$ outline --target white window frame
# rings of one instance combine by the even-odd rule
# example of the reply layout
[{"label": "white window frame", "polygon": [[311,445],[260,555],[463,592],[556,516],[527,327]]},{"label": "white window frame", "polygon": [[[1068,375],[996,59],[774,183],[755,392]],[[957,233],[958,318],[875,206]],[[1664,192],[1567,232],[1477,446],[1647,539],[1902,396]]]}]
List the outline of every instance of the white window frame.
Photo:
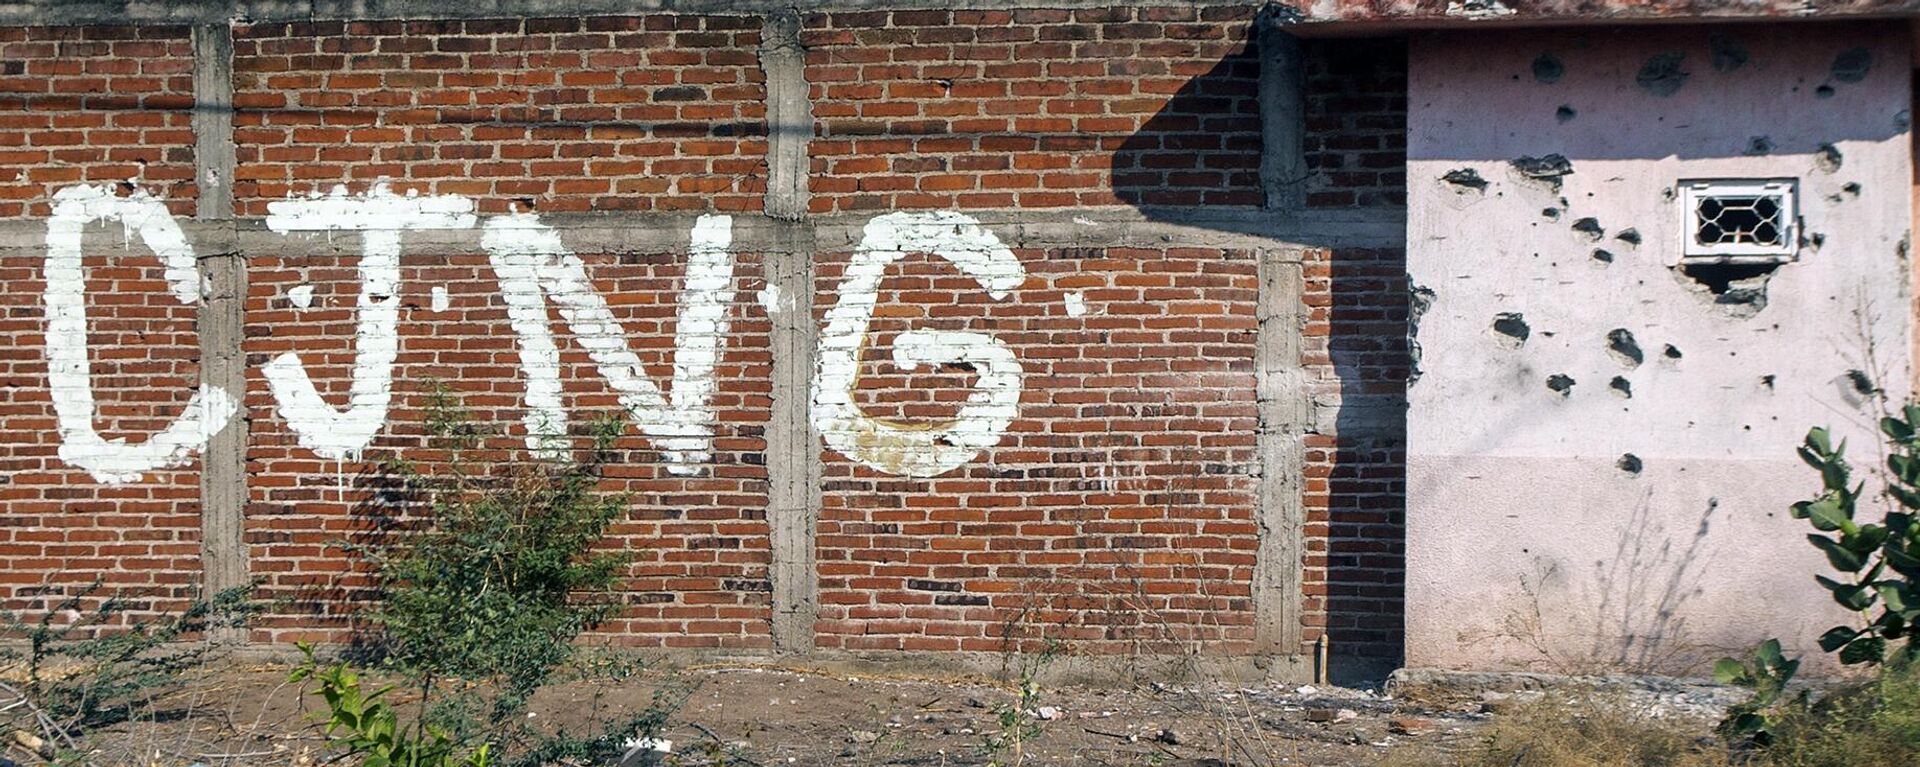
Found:
[{"label": "white window frame", "polygon": [[[1693,179],[1679,181],[1683,240],[1682,261],[1693,263],[1782,263],[1797,260],[1801,225],[1798,206],[1797,179],[1785,178],[1759,179]],[[1781,245],[1749,243],[1699,243],[1696,237],[1699,229],[1698,206],[1703,199],[1714,197],[1766,197],[1779,197],[1782,214]]]}]

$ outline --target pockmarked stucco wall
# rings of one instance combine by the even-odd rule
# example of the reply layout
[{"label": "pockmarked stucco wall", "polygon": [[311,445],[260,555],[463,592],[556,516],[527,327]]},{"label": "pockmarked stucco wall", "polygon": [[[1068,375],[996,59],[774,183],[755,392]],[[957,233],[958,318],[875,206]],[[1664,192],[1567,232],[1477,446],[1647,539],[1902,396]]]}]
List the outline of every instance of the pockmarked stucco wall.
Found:
[{"label": "pockmarked stucco wall", "polygon": [[[1816,657],[1813,639],[1844,616],[1811,577],[1827,567],[1786,509],[1818,486],[1793,452],[1810,426],[1828,426],[1849,439],[1862,466],[1876,461],[1872,427],[1885,401],[1905,398],[1909,379],[1910,61],[1906,26],[1881,24],[1456,33],[1418,37],[1410,44],[1409,255],[1416,368],[1409,394],[1407,664],[1474,669],[1683,671],[1772,635]],[[1803,230],[1797,259],[1766,274],[1689,274],[1677,267],[1684,236],[1677,182],[1683,179],[1797,178]]]}]

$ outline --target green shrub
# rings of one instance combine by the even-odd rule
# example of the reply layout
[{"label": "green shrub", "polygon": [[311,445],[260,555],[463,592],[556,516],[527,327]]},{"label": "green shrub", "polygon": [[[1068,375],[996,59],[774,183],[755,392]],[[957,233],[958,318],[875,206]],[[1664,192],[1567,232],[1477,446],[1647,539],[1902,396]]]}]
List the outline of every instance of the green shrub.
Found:
[{"label": "green shrub", "polygon": [[[611,417],[590,422],[591,447],[565,456],[518,459],[496,446],[501,436],[490,432],[443,390],[436,390],[428,403],[423,463],[394,458],[382,464],[400,514],[381,539],[350,547],[367,557],[382,600],[368,612],[379,665],[418,690],[419,710],[406,734],[386,723],[394,712],[378,700],[385,689],[358,699],[380,711],[378,721],[347,710],[353,721],[337,721],[342,709],[333,705],[336,723],[348,736],[337,743],[362,758],[363,767],[403,763],[378,761],[374,744],[431,759],[480,756],[490,764],[530,767],[558,762],[595,763],[622,756],[624,740],[655,735],[684,696],[661,695],[646,709],[595,724],[589,734],[539,731],[522,715],[535,692],[556,681],[575,655],[577,637],[611,619],[621,608],[616,590],[630,557],[601,547],[607,528],[626,513],[628,497],[599,487],[624,423]],[[352,669],[341,664],[328,669],[329,679],[309,675],[344,692]]]},{"label": "green shrub", "polygon": [[629,559],[624,553],[596,550],[608,526],[625,512],[626,497],[599,491],[600,474],[623,424],[610,418],[593,424],[593,446],[582,459],[519,461],[474,461],[469,456],[485,456],[487,434],[473,426],[470,414],[439,392],[428,407],[429,448],[443,452],[449,459],[430,473],[397,459],[386,466],[430,513],[415,527],[403,528],[369,552],[384,600],[370,612],[388,666],[431,688],[434,679],[449,678],[490,684],[497,693],[489,717],[500,722],[523,708],[526,701],[572,653],[574,638],[609,619],[620,609],[614,590]]},{"label": "green shrub", "polygon": [[1920,405],[1908,405],[1899,416],[1888,416],[1880,422],[1887,439],[1887,497],[1891,500],[1878,523],[1857,520],[1865,483],[1853,481],[1851,468],[1844,456],[1845,443],[1835,447],[1825,429],[1811,429],[1799,451],[1802,459],[1821,473],[1823,489],[1818,497],[1792,505],[1793,517],[1807,520],[1816,530],[1807,539],[1824,552],[1830,565],[1845,576],[1840,580],[1815,576],[1838,603],[1862,616],[1858,626],[1835,626],[1820,637],[1820,646],[1847,664],[1879,664],[1891,654],[1903,661],[1913,660],[1919,647],[1909,640],[1920,626],[1920,526],[1914,523],[1920,508]]}]

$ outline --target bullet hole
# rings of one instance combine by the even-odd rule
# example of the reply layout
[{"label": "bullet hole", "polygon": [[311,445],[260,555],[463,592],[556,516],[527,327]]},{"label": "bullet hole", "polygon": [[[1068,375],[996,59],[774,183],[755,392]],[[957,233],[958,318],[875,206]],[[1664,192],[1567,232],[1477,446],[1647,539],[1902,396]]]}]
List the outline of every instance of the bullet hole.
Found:
[{"label": "bullet hole", "polygon": [[1619,231],[1615,236],[1616,239],[1629,245],[1637,247],[1642,243],[1642,237],[1636,228],[1629,228]]},{"label": "bullet hole", "polygon": [[1616,468],[1630,475],[1637,475],[1641,473],[1644,467],[1642,460],[1637,456],[1631,453],[1624,453],[1616,462]]},{"label": "bullet hole", "polygon": [[1595,217],[1585,217],[1577,220],[1571,225],[1573,231],[1583,234],[1591,241],[1599,241],[1604,235],[1604,230]]},{"label": "bullet hole", "polygon": [[1575,384],[1575,380],[1564,374],[1555,374],[1546,379],[1546,387],[1564,397],[1570,396],[1570,390]]},{"label": "bullet hole", "polygon": [[1864,47],[1855,47],[1842,52],[1835,59],[1830,69],[1833,79],[1843,83],[1859,83],[1866,78],[1872,67],[1872,53]]},{"label": "bullet hole", "polygon": [[1859,197],[1863,189],[1862,185],[1856,182],[1850,182],[1842,186],[1843,193],[1855,198]]},{"label": "bullet hole", "polygon": [[515,202],[526,212],[533,212],[536,208],[536,202],[534,198],[530,197],[518,197]]},{"label": "bullet hole", "polygon": [[1608,385],[1610,393],[1629,400],[1632,396],[1632,390],[1631,383],[1624,377],[1620,376],[1616,376],[1611,379]]},{"label": "bullet hole", "polygon": [[1552,207],[1542,208],[1541,215],[1550,220],[1558,220],[1562,212],[1557,208]]},{"label": "bullet hole", "polygon": [[1603,264],[1611,264],[1614,259],[1614,254],[1604,249],[1594,249],[1591,255],[1594,260]]},{"label": "bullet hole", "polygon": [[1816,253],[1824,246],[1825,236],[1823,233],[1815,232],[1802,237],[1801,242],[1801,246],[1809,249]]},{"label": "bullet hole", "polygon": [[1823,172],[1831,174],[1841,169],[1843,162],[1843,155],[1833,144],[1823,143],[1819,147],[1814,156],[1816,168]]},{"label": "bullet hole", "polygon": [[1556,193],[1561,190],[1563,177],[1574,172],[1571,162],[1561,154],[1549,154],[1541,157],[1525,156],[1512,160],[1510,164],[1514,172],[1524,181],[1532,182],[1545,187]]},{"label": "bullet hole", "polygon": [[1619,364],[1630,369],[1637,367],[1644,361],[1644,354],[1630,331],[1624,328],[1616,328],[1607,333],[1607,348],[1609,353]]},{"label": "bullet hole", "polygon": [[1879,389],[1865,372],[1857,369],[1853,369],[1846,372],[1847,380],[1857,394],[1864,396],[1871,396],[1878,393]]},{"label": "bullet hole", "polygon": [[1769,154],[1774,150],[1774,144],[1769,136],[1751,136],[1744,153],[1750,156],[1761,156]]},{"label": "bullet hole", "polygon": [[1832,86],[1828,85],[1822,85],[1815,88],[1814,92],[1817,98],[1824,99],[1830,98],[1834,96],[1836,92]]},{"label": "bullet hole", "polygon": [[1499,313],[1494,319],[1491,329],[1495,336],[1506,348],[1515,349],[1522,348],[1531,334],[1531,329],[1521,313]]},{"label": "bullet hole", "polygon": [[1560,80],[1565,75],[1565,67],[1563,62],[1557,57],[1550,53],[1543,52],[1533,60],[1531,67],[1533,77],[1539,82],[1545,84],[1551,84]]},{"label": "bullet hole", "polygon": [[1761,385],[1770,392],[1774,390],[1777,378],[1775,374],[1766,374],[1761,377]]},{"label": "bullet hole", "polygon": [[1779,267],[1779,263],[1748,264],[1704,263],[1692,264],[1684,263],[1673,267],[1673,271],[1682,284],[1706,300],[1708,304],[1728,317],[1744,319],[1757,315],[1767,305],[1766,286],[1771,276]]},{"label": "bullet hole", "polygon": [[1476,192],[1483,192],[1490,184],[1473,169],[1469,168],[1462,168],[1449,171],[1441,177],[1441,180],[1453,186],[1458,190],[1470,190]]},{"label": "bullet hole", "polygon": [[1556,109],[1555,115],[1557,120],[1562,123],[1569,122],[1577,117],[1577,110],[1570,105],[1563,104]]},{"label": "bullet hole", "polygon": [[1674,345],[1669,344],[1664,347],[1663,355],[1670,360],[1678,360],[1683,358],[1683,352]]},{"label": "bullet hole", "polygon": [[1647,59],[1636,76],[1636,81],[1639,86],[1655,96],[1662,97],[1671,96],[1684,86],[1690,74],[1681,68],[1686,54],[1676,51],[1670,51],[1657,54]]},{"label": "bullet hole", "polygon": [[1738,41],[1723,33],[1716,33],[1709,36],[1709,47],[1712,67],[1719,72],[1732,72],[1744,66],[1749,60],[1749,53]]}]

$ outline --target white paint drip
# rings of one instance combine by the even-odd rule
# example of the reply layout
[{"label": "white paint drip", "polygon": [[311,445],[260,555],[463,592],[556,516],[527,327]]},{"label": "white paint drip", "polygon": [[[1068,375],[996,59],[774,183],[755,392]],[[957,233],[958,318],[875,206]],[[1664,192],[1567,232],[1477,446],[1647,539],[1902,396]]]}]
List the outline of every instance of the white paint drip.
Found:
[{"label": "white paint drip", "polygon": [[296,308],[304,309],[311,308],[314,298],[315,286],[308,284],[302,284],[287,290],[287,301]]},{"label": "white paint drip", "polygon": [[269,203],[268,227],[278,233],[363,231],[363,252],[359,268],[361,291],[357,304],[356,351],[347,409],[339,411],[325,401],[314,386],[297,351],[283,353],[267,363],[264,370],[280,412],[301,443],[322,457],[340,460],[355,458],[385,423],[392,393],[392,370],[398,351],[398,291],[401,232],[408,230],[471,228],[475,221],[472,200],[454,195],[397,196],[382,182],[363,195],[349,195],[342,186],[325,195]]},{"label": "white paint drip", "polygon": [[1069,317],[1079,318],[1088,314],[1083,293],[1076,291],[1064,294],[1065,311]]},{"label": "white paint drip", "polygon": [[888,266],[912,253],[929,253],[947,260],[980,284],[996,300],[1003,300],[1026,279],[1019,260],[1000,240],[970,217],[949,211],[887,213],[869,222],[839,288],[839,298],[827,315],[827,327],[820,338],[818,371],[814,381],[814,422],[832,449],[876,470],[906,476],[934,477],[970,461],[983,450],[998,443],[1017,414],[1023,370],[1010,349],[991,335],[962,331],[909,331],[896,336],[893,359],[909,371],[921,364],[971,363],[979,374],[975,389],[952,420],[929,427],[894,424],[867,417],[851,399],[880,284]]},{"label": "white paint drip", "polygon": [[434,286],[431,290],[430,308],[432,312],[439,313],[446,312],[450,306],[450,297],[449,292],[445,286]]},{"label": "white paint drip", "polygon": [[49,386],[59,425],[61,460],[89,471],[96,480],[109,485],[138,482],[146,471],[183,464],[238,413],[238,403],[230,393],[218,386],[204,385],[188,400],[181,414],[162,431],[142,443],[129,444],[123,439],[104,440],[94,428],[95,407],[87,335],[83,257],[84,227],[95,221],[118,221],[126,233],[135,234],[164,263],[164,277],[176,299],[189,306],[200,299],[200,283],[195,253],[163,204],[137,189],[125,199],[115,196],[109,187],[79,186],[63,189],[55,195],[55,207],[47,224],[44,301],[47,314],[46,351],[49,367]]},{"label": "white paint drip", "polygon": [[714,370],[725,341],[727,308],[734,298],[730,216],[703,215],[695,224],[677,315],[674,364],[670,399],[648,378],[639,359],[626,344],[626,332],[587,277],[584,262],[562,244],[557,233],[533,214],[516,214],[489,219],[482,239],[506,298],[528,379],[528,447],[550,455],[564,446],[552,438],[565,432],[566,413],[560,405],[557,349],[553,344],[542,293],[557,306],[562,319],[588,353],[643,433],[656,440],[673,475],[694,475],[709,458],[715,418],[710,402],[715,388]]}]

